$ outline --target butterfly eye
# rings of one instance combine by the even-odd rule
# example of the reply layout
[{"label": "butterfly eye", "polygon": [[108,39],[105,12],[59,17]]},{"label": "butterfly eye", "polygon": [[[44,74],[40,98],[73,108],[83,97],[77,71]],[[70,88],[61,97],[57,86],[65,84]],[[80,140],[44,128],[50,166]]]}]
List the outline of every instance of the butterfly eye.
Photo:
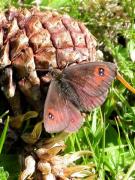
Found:
[{"label": "butterfly eye", "polygon": [[104,76],[104,69],[103,68],[99,68],[98,72],[100,76]]},{"label": "butterfly eye", "polygon": [[54,118],[53,114],[49,113],[48,116],[49,119],[51,120],[55,119]]}]

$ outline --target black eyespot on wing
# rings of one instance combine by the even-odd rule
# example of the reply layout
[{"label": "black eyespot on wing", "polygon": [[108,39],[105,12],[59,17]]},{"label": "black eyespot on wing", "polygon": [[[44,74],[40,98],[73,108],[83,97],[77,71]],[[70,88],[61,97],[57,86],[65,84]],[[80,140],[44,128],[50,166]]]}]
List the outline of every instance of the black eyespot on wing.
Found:
[{"label": "black eyespot on wing", "polygon": [[49,119],[52,120],[54,119],[54,115],[51,113],[49,113],[48,116]]},{"label": "black eyespot on wing", "polygon": [[99,74],[99,76],[104,76],[104,70],[105,72],[104,68],[99,68],[98,72]]}]

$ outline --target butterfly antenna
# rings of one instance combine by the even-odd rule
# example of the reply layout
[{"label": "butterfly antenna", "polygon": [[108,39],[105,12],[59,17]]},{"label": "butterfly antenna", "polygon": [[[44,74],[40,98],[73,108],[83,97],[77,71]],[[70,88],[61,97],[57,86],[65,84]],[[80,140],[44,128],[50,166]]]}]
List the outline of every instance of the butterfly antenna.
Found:
[{"label": "butterfly antenna", "polygon": [[116,76],[116,77],[128,90],[135,94],[135,88],[134,88],[121,76],[118,72]]}]

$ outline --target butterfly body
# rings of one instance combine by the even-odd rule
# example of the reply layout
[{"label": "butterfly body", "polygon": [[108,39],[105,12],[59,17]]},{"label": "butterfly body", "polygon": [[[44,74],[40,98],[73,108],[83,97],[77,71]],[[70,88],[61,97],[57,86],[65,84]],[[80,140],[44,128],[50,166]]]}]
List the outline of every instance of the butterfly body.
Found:
[{"label": "butterfly body", "polygon": [[116,75],[116,67],[113,63],[101,62],[90,62],[92,63],[81,64],[70,66],[66,68],[60,73],[56,74],[50,84],[45,104],[44,109],[44,122],[45,130],[50,133],[64,131],[72,132],[78,130],[82,124],[83,120],[80,111],[89,111],[94,108],[101,105],[105,101],[107,94],[108,89],[111,83]]}]

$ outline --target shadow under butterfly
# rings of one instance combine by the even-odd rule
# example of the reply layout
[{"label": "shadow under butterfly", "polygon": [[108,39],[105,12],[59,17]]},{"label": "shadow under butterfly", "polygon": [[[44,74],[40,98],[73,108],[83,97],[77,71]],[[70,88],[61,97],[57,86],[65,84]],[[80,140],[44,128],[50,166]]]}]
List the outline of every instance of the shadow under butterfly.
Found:
[{"label": "shadow under butterfly", "polygon": [[49,88],[44,107],[44,124],[45,130],[49,133],[53,133],[62,131],[69,132],[73,132],[79,129],[83,122],[83,118],[81,112],[89,111],[94,108],[103,104],[107,96],[108,89],[117,74],[117,69],[114,63],[107,62],[89,62],[91,63],[80,64],[69,66],[61,72],[54,72],[55,75],[52,80],[50,84]]}]

